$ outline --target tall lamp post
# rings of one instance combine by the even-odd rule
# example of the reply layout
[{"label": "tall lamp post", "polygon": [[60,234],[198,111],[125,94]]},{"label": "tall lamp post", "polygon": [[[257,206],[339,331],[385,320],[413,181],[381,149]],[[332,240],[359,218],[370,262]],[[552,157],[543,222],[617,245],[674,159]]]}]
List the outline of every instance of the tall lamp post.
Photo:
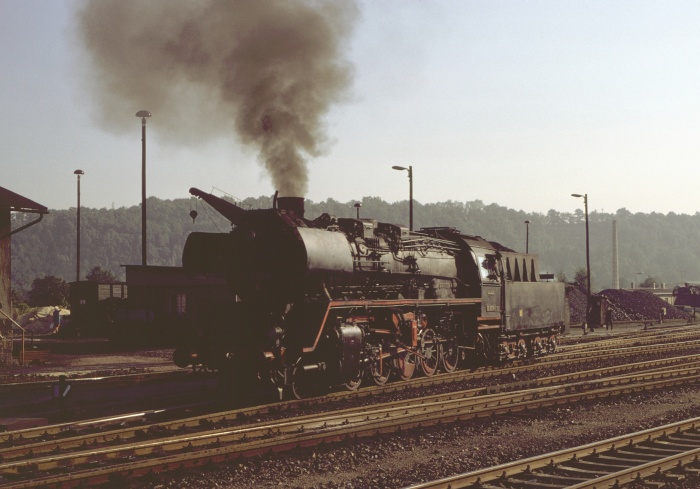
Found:
[{"label": "tall lamp post", "polygon": [[529,225],[531,221],[527,220],[523,221],[526,225],[526,254],[529,253]]},{"label": "tall lamp post", "polygon": [[147,266],[147,246],[146,209],[146,119],[152,115],[148,110],[141,110],[134,114],[142,120],[142,265]]},{"label": "tall lamp post", "polygon": [[408,168],[400,166],[392,166],[392,169],[402,171],[407,171],[409,180],[409,230],[413,232],[413,179],[412,166],[409,166]]},{"label": "tall lamp post", "polygon": [[80,254],[81,218],[81,213],[80,190],[80,179],[82,174],[83,176],[84,171],[78,169],[73,172],[77,177],[77,241],[76,264],[76,281],[80,281]]},{"label": "tall lamp post", "polygon": [[[587,194],[571,194],[571,196],[578,198],[582,197],[584,201],[585,215],[586,237],[586,252],[587,274],[587,296],[586,319],[587,323],[589,319],[590,306],[591,290],[591,275],[590,264],[589,241],[588,207]],[[584,331],[585,334],[585,328]]]}]

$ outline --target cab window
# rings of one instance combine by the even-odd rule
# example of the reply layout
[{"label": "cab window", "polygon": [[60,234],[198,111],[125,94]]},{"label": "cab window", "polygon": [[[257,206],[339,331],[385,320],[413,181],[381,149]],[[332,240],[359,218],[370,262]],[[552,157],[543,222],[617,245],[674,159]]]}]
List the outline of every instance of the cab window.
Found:
[{"label": "cab window", "polygon": [[482,256],[480,254],[478,258],[480,266],[480,272],[482,281],[498,281],[498,275],[495,255],[491,254],[486,254]]}]

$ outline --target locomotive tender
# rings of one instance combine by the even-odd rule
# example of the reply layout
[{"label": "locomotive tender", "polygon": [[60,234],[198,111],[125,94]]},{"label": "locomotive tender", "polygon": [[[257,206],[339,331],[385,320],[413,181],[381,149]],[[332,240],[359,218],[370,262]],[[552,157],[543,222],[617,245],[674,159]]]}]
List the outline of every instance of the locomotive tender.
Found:
[{"label": "locomotive tender", "polygon": [[381,385],[394,375],[407,380],[418,371],[429,377],[441,369],[452,373],[460,363],[499,361],[541,354],[554,350],[560,333],[569,319],[563,283],[540,281],[537,255],[518,253],[477,236],[465,235],[453,228],[438,227],[412,232],[404,227],[370,219],[336,218],[325,213],[313,220],[305,219],[303,197],[275,197],[274,209],[246,210],[214,195],[192,188],[189,192],[205,201],[233,223],[231,233],[190,233],[183,250],[183,268],[189,273],[210,273],[224,275],[236,297],[229,303],[208,310],[208,318],[199,318],[197,326],[175,351],[175,363],[183,367],[190,365],[217,369],[226,380],[242,387],[265,382],[299,398],[319,394],[336,385],[356,389],[364,379]]}]

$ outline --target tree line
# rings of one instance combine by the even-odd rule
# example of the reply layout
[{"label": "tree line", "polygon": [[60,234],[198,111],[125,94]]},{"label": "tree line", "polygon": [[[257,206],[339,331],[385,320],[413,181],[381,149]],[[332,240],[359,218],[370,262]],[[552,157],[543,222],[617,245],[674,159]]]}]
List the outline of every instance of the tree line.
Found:
[{"label": "tree line", "polygon": [[[620,287],[625,288],[644,282],[658,287],[700,281],[700,213],[691,214],[632,213],[623,208],[614,213],[592,211],[589,215],[590,252],[592,289],[596,291],[612,287],[612,222],[617,220]],[[575,278],[586,266],[584,213],[579,209],[572,213],[563,213],[551,210],[547,213],[530,213],[476,200],[465,202],[450,201],[425,204],[414,202],[414,228],[441,226],[453,227],[465,234],[476,235],[518,251],[526,251],[526,220],[529,221],[529,252],[540,255],[540,271],[557,275],[560,279]],[[76,279],[76,208],[51,211],[40,223],[14,235],[11,242],[12,260],[12,287],[17,297],[26,298],[35,280],[51,276],[70,283]],[[140,206],[107,209],[81,208],[81,280],[96,267],[113,275],[116,280],[124,280],[124,264],[141,264],[141,215]],[[147,238],[148,244],[148,265],[180,266],[183,246],[188,234],[193,231],[228,232],[231,224],[205,203],[196,199],[162,200],[151,196],[148,200]],[[377,197],[365,197],[357,201],[341,202],[331,199],[320,202],[306,201],[306,217],[312,219],[324,213],[342,217],[356,217],[355,202],[361,202],[360,217],[404,225],[408,223],[408,201],[388,203]],[[271,197],[247,198],[240,204],[246,208],[271,208]],[[13,214],[13,229],[32,219],[33,215]],[[191,210],[197,211],[196,220],[191,217]]]}]

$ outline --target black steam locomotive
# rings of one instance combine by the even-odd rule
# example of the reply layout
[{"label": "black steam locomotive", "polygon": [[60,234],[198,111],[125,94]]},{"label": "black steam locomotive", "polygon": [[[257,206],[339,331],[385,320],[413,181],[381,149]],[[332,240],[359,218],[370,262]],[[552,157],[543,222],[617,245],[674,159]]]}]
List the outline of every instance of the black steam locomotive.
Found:
[{"label": "black steam locomotive", "polygon": [[563,284],[540,280],[537,255],[516,253],[498,244],[445,227],[423,228],[418,232],[370,219],[338,218],[324,214],[311,221],[304,217],[304,198],[276,197],[273,209],[245,210],[226,200],[193,188],[190,192],[208,203],[234,224],[231,233],[191,233],[183,251],[183,268],[189,273],[221,274],[231,287],[231,300],[217,306],[209,305],[175,353],[175,363],[183,367],[191,365],[217,369],[226,380],[247,387],[251,382],[269,384],[300,398],[321,393],[335,385],[355,389],[365,380],[381,385],[395,375],[406,381],[418,371],[427,376],[455,370],[459,364],[498,361],[541,354],[555,349],[558,336],[569,320]]}]

